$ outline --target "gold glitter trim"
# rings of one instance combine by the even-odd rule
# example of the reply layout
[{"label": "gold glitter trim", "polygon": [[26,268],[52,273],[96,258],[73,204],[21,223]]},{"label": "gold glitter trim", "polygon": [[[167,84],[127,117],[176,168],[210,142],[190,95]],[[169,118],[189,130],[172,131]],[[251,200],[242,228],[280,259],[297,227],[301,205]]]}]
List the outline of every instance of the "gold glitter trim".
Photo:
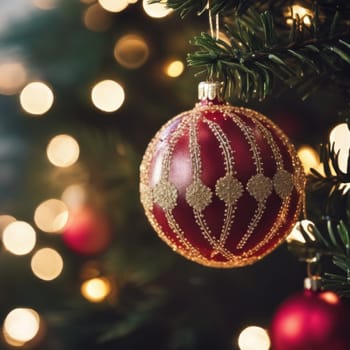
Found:
[{"label": "gold glitter trim", "polygon": [[267,177],[262,174],[257,174],[250,178],[247,184],[247,190],[251,196],[252,196],[260,203],[265,201],[269,196],[272,192],[273,186],[272,188],[272,183],[271,179]]},{"label": "gold glitter trim", "polygon": [[293,185],[293,179],[291,174],[287,171],[283,169],[279,169],[275,175],[274,174],[273,182],[274,188],[276,192],[280,197],[281,199],[285,199],[287,197],[291,195],[294,186]]},{"label": "gold glitter trim", "polygon": [[170,182],[163,179],[153,188],[153,197],[155,202],[159,205],[165,210],[170,210],[174,209],[177,203],[177,190],[175,186],[171,183]]},{"label": "gold glitter trim", "polygon": [[152,189],[148,186],[143,183],[140,183],[140,198],[141,202],[146,210],[152,210],[153,206],[153,198]]},{"label": "gold glitter trim", "polygon": [[243,195],[243,186],[240,181],[235,178],[230,174],[226,174],[225,176],[220,178],[217,182],[215,188],[215,192],[218,197],[225,202],[226,205],[232,205],[236,203],[239,198]]},{"label": "gold glitter trim", "polygon": [[193,183],[186,189],[186,200],[189,205],[196,210],[201,211],[202,211],[210,204],[212,197],[212,193],[209,187],[205,186],[200,180],[196,179],[195,179]]}]

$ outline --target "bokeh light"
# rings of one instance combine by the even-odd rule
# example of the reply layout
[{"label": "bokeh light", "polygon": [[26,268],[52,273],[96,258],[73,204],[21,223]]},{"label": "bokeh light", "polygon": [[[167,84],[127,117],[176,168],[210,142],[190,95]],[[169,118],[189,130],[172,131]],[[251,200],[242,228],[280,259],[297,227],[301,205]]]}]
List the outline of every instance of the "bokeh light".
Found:
[{"label": "bokeh light", "polygon": [[312,221],[308,220],[304,220],[298,221],[294,226],[291,232],[286,239],[288,243],[289,242],[293,242],[294,241],[305,244],[305,239],[303,234],[301,232],[303,231],[307,235],[310,240],[315,241],[315,238],[313,234],[313,230],[315,225]]},{"label": "bokeh light", "polygon": [[128,5],[129,4],[127,0],[98,0],[99,4],[107,11],[115,13],[123,11]]},{"label": "bokeh light", "polygon": [[125,99],[125,95],[124,90],[120,84],[115,81],[111,80],[103,80],[96,84],[93,88],[91,94],[91,98],[94,105],[99,109],[105,112],[113,112],[119,109],[123,103]]},{"label": "bokeh light", "polygon": [[286,22],[289,26],[293,24],[293,20],[290,18],[291,14],[290,9],[292,10],[292,18],[296,18],[299,17],[306,26],[310,26],[311,24],[312,11],[309,9],[302,6],[298,4],[294,4],[285,11],[285,16],[290,17],[288,18],[287,18]]},{"label": "bokeh light", "polygon": [[26,82],[27,78],[27,72],[25,67],[22,63],[18,62],[9,62],[0,64],[0,94],[7,95],[12,95],[18,93],[22,89]]},{"label": "bokeh light", "polygon": [[135,34],[129,34],[120,38],[116,43],[114,49],[114,56],[117,62],[124,67],[130,69],[134,69],[138,68],[144,64],[148,58],[149,54],[149,49],[147,44],[144,39],[140,36]]},{"label": "bokeh light", "polygon": [[93,4],[86,9],[83,15],[83,21],[86,27],[92,31],[98,32],[102,32],[106,30],[110,27],[112,23],[112,19],[109,13],[103,10],[99,4]]},{"label": "bokeh light", "polygon": [[168,76],[174,78],[179,76],[183,73],[184,69],[184,64],[182,61],[178,60],[175,60],[171,62],[166,66],[165,71]]},{"label": "bokeh light", "polygon": [[332,129],[329,136],[329,140],[331,147],[335,147],[333,148],[336,155],[339,151],[338,160],[338,164],[339,168],[343,173],[347,173],[348,159],[349,152],[350,148],[350,132],[347,123],[341,123]]},{"label": "bokeh light", "polygon": [[58,167],[67,167],[72,165],[78,160],[80,151],[79,144],[72,136],[64,134],[60,134],[52,138],[47,147],[47,156],[50,162],[54,165]]},{"label": "bokeh light", "polygon": [[54,96],[52,91],[49,86],[42,82],[31,82],[25,86],[22,90],[20,94],[20,103],[23,109],[28,113],[34,115],[42,115],[46,113],[52,107],[54,100]]},{"label": "bokeh light", "polygon": [[80,208],[85,205],[86,199],[86,191],[83,185],[78,184],[74,184],[69,186],[63,191],[61,198],[64,203],[68,206],[70,210],[75,210]]},{"label": "bokeh light", "polygon": [[40,279],[47,281],[50,281],[58,277],[61,273],[63,269],[63,260],[60,254],[56,250],[49,248],[42,248],[36,252],[33,256],[31,260],[31,268],[34,275]]},{"label": "bokeh light", "polygon": [[51,10],[57,7],[59,0],[32,0],[33,5],[42,10]]},{"label": "bokeh light", "polygon": [[64,202],[60,200],[56,199],[50,199],[41,203],[36,209],[34,215],[34,221],[39,229],[45,232],[51,233],[60,232],[64,228],[68,221],[69,217],[69,213],[68,208]]},{"label": "bokeh light", "polygon": [[6,317],[4,321],[3,328],[3,332],[7,335],[9,340],[11,340],[15,343],[16,342],[20,345],[30,341],[38,334],[40,326],[40,316],[35,310],[27,308],[16,308],[11,311]]},{"label": "bokeh light", "polygon": [[299,147],[297,154],[303,166],[304,170],[306,174],[310,174],[310,168],[318,169],[320,166],[320,161],[319,156],[315,149],[310,146],[306,145]]},{"label": "bokeh light", "polygon": [[111,290],[111,285],[108,279],[101,277],[97,277],[99,278],[93,278],[88,280],[84,282],[83,283],[81,287],[81,292],[84,297],[88,300],[92,302],[100,302],[102,301],[110,294]]},{"label": "bokeh light", "polygon": [[240,350],[266,350],[270,349],[271,342],[268,334],[266,330],[260,327],[254,326],[249,326],[243,330],[240,334],[238,339],[238,343]]},{"label": "bokeh light", "polygon": [[17,220],[16,219],[16,218],[10,215],[0,215],[0,235],[2,235],[2,233],[7,226],[11,223]]},{"label": "bokeh light", "polygon": [[27,223],[23,221],[16,221],[11,223],[4,229],[2,238],[5,248],[10,252],[16,255],[23,255],[27,254],[32,251],[36,243],[36,233],[32,226]]},{"label": "bokeh light", "polygon": [[168,15],[172,12],[172,9],[165,7],[167,6],[163,3],[154,3],[150,4],[148,0],[143,0],[143,8],[147,15],[154,18],[162,18]]}]

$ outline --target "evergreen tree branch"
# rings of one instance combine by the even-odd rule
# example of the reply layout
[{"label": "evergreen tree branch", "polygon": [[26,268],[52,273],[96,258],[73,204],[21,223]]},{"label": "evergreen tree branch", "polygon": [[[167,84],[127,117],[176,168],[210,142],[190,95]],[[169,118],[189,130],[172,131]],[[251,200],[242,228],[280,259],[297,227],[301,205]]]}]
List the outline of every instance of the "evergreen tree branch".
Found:
[{"label": "evergreen tree branch", "polygon": [[287,36],[285,30],[277,31],[271,13],[265,12],[259,15],[255,12],[249,11],[244,17],[236,19],[232,25],[225,25],[226,32],[229,39],[229,43],[222,40],[213,38],[208,34],[204,33],[194,38],[192,45],[199,47],[198,51],[188,55],[188,62],[191,67],[207,68],[209,79],[222,79],[229,87],[229,92],[246,101],[253,97],[262,100],[271,94],[277,82],[282,83],[288,87],[297,87],[306,82],[320,80],[326,73],[329,77],[335,72],[340,71],[350,64],[350,38],[348,29],[335,30],[338,15],[326,26],[320,26],[318,18],[311,19],[312,24],[309,28],[298,16],[294,20]]}]

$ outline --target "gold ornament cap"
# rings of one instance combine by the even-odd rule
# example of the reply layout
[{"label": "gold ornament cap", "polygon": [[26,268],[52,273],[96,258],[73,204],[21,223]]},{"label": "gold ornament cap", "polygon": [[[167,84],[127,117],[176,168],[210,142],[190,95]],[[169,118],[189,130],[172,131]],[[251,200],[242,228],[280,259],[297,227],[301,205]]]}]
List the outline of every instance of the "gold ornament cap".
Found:
[{"label": "gold ornament cap", "polygon": [[312,276],[304,279],[304,289],[307,290],[313,291],[317,291],[321,290],[321,277],[319,276]]},{"label": "gold ornament cap", "polygon": [[198,100],[203,101],[207,100],[212,101],[216,100],[220,102],[223,101],[223,95],[222,91],[223,83],[219,82],[210,82],[206,81],[204,82],[200,82],[198,86]]}]

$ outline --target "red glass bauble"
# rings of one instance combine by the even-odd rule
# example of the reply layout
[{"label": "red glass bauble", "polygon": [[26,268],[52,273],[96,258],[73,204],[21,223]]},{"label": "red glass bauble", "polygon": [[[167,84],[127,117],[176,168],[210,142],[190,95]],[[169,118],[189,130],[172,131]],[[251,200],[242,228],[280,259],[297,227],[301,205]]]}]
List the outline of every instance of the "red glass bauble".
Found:
[{"label": "red glass bauble", "polygon": [[279,308],[273,318],[271,326],[271,341],[273,350],[350,350],[350,345],[349,327],[350,321],[350,311],[348,307],[344,305],[337,295],[332,292],[317,292],[306,290],[303,292],[295,295],[285,301]]},{"label": "red glass bauble", "polygon": [[285,135],[279,128],[263,115],[247,108],[235,107],[220,101],[216,95],[210,96],[206,94],[204,99],[192,109],[174,117],[160,129],[147,147],[140,169],[140,186],[141,200],[147,217],[158,235],[174,250],[187,258],[203,265],[215,267],[236,267],[253,263],[273,250],[285,239],[297,219],[302,205],[305,177],[294,148]]},{"label": "red glass bauble", "polygon": [[111,241],[111,232],[109,223],[105,216],[91,208],[82,208],[71,213],[69,221],[63,232],[62,236],[65,243],[70,249],[79,254],[86,255],[94,255],[102,253],[109,245]]}]

